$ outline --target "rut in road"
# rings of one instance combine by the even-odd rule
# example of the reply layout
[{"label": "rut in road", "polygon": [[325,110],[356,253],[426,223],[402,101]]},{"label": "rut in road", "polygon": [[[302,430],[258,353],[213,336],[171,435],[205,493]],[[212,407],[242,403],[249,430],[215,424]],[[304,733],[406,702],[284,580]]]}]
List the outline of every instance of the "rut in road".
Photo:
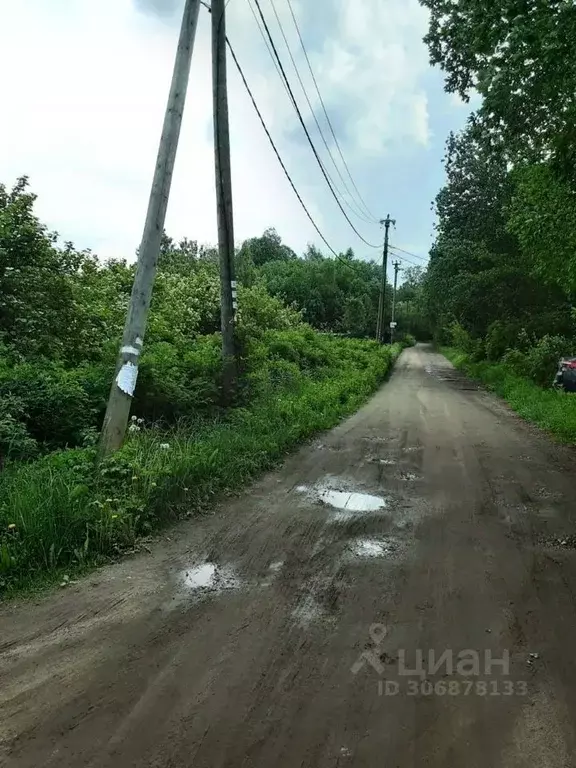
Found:
[{"label": "rut in road", "polygon": [[[576,554],[573,548],[573,451],[555,445],[424,346],[404,351],[389,382],[357,414],[300,451],[237,498],[225,502],[209,516],[182,524],[155,545],[154,553],[102,569],[80,583],[38,601],[9,604],[0,609],[0,765],[20,768],[57,767],[332,768],[336,766],[563,767],[575,765],[576,681]],[[469,667],[429,669],[429,655],[460,660],[467,649]],[[420,652],[430,675],[424,680],[413,673]],[[510,663],[485,669],[485,654]]]}]

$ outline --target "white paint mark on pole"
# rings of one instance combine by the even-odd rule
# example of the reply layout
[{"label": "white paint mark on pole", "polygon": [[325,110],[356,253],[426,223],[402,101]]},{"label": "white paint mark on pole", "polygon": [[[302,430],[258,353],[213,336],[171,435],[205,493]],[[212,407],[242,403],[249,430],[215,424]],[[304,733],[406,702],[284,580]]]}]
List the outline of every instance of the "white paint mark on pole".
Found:
[{"label": "white paint mark on pole", "polygon": [[140,354],[140,349],[134,346],[128,345],[124,345],[121,349],[122,354],[131,354],[137,356]]},{"label": "white paint mark on pole", "polygon": [[232,279],[231,284],[232,289],[236,289],[237,287],[237,281]]},{"label": "white paint mark on pole", "polygon": [[128,361],[122,365],[117,375],[116,382],[120,390],[131,397],[133,396],[136,384],[138,373],[138,367],[132,362]]}]

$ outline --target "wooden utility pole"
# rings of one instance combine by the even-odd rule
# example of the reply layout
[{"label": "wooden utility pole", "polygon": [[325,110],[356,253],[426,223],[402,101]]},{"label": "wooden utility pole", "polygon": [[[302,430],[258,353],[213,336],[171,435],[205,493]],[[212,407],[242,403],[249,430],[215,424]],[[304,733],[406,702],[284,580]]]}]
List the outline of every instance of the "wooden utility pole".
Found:
[{"label": "wooden utility pole", "polygon": [[396,260],[393,264],[394,270],[394,281],[392,303],[391,319],[390,332],[391,340],[391,344],[394,343],[395,331],[396,327],[395,314],[396,299],[397,283],[398,272],[400,267],[400,263]]},{"label": "wooden utility pole", "polygon": [[139,357],[141,353],[156,272],[167,208],[189,77],[200,4],[200,0],[186,0],[171,84],[144,227],[128,311],[115,374],[109,397],[100,440],[99,453],[100,459],[120,447],[125,435],[137,378]]},{"label": "wooden utility pole", "polygon": [[389,213],[385,220],[381,220],[379,224],[384,225],[385,229],[382,268],[382,274],[379,303],[376,340],[383,343],[385,338],[385,301],[387,274],[388,248],[389,238],[389,228],[391,224],[395,225],[395,220],[391,220]]},{"label": "wooden utility pole", "polygon": [[225,0],[212,0],[211,9],[214,133],[216,185],[217,217],[221,291],[221,317],[223,372],[223,399],[225,404],[229,404],[234,396],[237,379],[237,368],[235,330],[236,296],[236,287],[234,263],[234,238],[228,104],[227,89]]}]

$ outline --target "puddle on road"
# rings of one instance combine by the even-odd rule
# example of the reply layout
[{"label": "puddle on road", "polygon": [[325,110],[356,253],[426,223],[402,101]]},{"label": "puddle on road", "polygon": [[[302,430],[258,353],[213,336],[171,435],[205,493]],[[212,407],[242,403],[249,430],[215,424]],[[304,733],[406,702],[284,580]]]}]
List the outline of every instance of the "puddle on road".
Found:
[{"label": "puddle on road", "polygon": [[219,593],[226,590],[236,589],[240,587],[240,582],[230,567],[223,567],[211,562],[206,562],[195,567],[187,569],[181,572],[180,582],[184,588],[191,591]]},{"label": "puddle on road", "polygon": [[368,512],[380,510],[386,507],[386,502],[384,498],[367,494],[355,492],[345,492],[328,489],[319,491],[318,496],[321,501],[335,508],[352,512]]},{"label": "puddle on road", "polygon": [[364,493],[337,490],[324,486],[311,487],[305,486],[297,486],[296,491],[300,493],[307,493],[313,495],[318,502],[323,503],[340,510],[345,510],[351,513],[356,512],[360,513],[365,512],[377,511],[387,506],[386,500],[382,497]]},{"label": "puddle on road", "polygon": [[383,497],[360,492],[337,490],[325,484],[320,484],[312,487],[306,486],[298,486],[295,490],[300,493],[306,494],[319,504],[326,505],[337,511],[331,513],[330,518],[332,522],[343,522],[360,515],[378,511],[387,508],[387,500]]}]

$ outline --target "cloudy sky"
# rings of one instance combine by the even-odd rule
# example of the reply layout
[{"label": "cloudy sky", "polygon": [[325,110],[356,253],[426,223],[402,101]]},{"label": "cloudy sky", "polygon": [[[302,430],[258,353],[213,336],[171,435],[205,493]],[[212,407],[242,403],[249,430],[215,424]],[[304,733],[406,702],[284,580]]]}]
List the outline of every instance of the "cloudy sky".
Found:
[{"label": "cloudy sky", "polygon": [[[37,212],[46,223],[80,248],[89,247],[102,257],[132,257],[140,239],[179,30],[183,0],[0,0],[0,68],[13,74],[3,79],[4,116],[0,124],[0,182],[11,185],[17,176],[27,174],[38,197]],[[442,91],[442,74],[429,68],[427,51],[421,40],[427,28],[427,13],[416,0],[292,0],[324,101],[357,186],[376,218],[390,213],[398,221],[392,242],[406,250],[426,256],[432,238],[433,214],[429,206],[443,178],[441,161],[446,134],[463,125],[469,109]],[[228,1],[228,34],[287,166],[314,218],[336,251],[352,246],[360,259],[377,255],[355,236],[329,193],[252,16],[249,0]],[[229,77],[235,231],[237,242],[273,226],[298,253],[310,242],[321,244],[280,169],[231,61]],[[211,102],[210,16],[201,9],[187,102],[166,225],[169,234],[214,244],[216,231]],[[327,156],[295,76],[269,0],[260,0],[307,124],[330,173],[342,185]],[[315,108],[318,104],[286,0],[273,0]],[[349,214],[367,241],[381,243],[381,230]]]}]

